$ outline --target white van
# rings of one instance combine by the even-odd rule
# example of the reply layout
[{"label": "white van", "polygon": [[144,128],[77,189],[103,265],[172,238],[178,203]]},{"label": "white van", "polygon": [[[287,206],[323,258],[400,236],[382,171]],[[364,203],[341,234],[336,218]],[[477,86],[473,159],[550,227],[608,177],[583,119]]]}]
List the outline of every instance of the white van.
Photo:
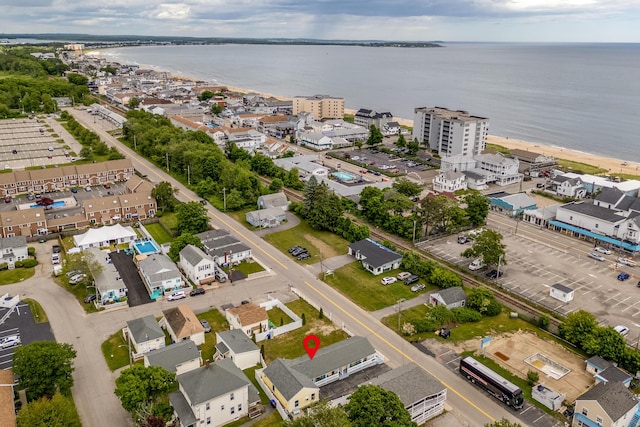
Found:
[{"label": "white van", "polygon": [[486,266],[486,265],[482,260],[481,258],[478,258],[468,265],[469,270],[474,271],[479,270]]},{"label": "white van", "polygon": [[51,257],[52,264],[55,265],[60,264],[60,254],[58,253],[53,253]]},{"label": "white van", "polygon": [[186,298],[186,293],[183,291],[177,291],[172,293],[167,297],[168,301],[172,301]]}]

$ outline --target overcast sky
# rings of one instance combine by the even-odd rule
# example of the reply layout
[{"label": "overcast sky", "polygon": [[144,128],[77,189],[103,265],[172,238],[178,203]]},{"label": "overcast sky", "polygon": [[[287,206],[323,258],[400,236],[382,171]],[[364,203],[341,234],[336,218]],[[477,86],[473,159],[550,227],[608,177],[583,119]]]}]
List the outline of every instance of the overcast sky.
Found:
[{"label": "overcast sky", "polygon": [[157,35],[213,37],[299,38],[376,40],[511,41],[551,42],[640,42],[640,0],[189,0],[183,1],[155,0],[0,0],[0,33],[80,33],[114,35]]}]

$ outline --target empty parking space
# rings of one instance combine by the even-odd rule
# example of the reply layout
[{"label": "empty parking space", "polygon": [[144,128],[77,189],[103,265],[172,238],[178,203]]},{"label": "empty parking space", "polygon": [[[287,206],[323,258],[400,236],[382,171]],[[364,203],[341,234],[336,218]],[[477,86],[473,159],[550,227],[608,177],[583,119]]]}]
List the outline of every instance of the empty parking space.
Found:
[{"label": "empty parking space", "polygon": [[[40,323],[36,323],[29,306],[25,302],[20,302],[14,310],[0,327],[0,339],[7,337],[12,337],[17,336],[20,340],[20,345],[27,345],[32,342],[39,341],[55,341],[54,335],[48,322]],[[18,346],[13,346],[6,348],[0,348],[0,369],[7,369],[11,368],[13,361],[13,355]],[[0,319],[9,311],[5,308],[0,308]]]},{"label": "empty parking space", "polygon": [[130,307],[132,307],[149,303],[154,302],[150,297],[148,292],[140,276],[131,256],[122,251],[120,252],[111,252],[110,257],[126,286],[128,290],[128,303]]},{"label": "empty parking space", "polygon": [[22,169],[27,167],[51,165],[69,162],[70,158],[69,153],[60,142],[60,136],[53,133],[44,121],[39,119],[22,119],[18,120],[0,120],[0,168],[9,169]]}]

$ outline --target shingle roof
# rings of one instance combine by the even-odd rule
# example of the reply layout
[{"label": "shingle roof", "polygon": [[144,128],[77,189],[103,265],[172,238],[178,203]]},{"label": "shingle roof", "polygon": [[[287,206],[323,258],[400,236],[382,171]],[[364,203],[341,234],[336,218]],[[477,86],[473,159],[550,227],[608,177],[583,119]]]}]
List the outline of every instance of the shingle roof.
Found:
[{"label": "shingle roof", "polygon": [[189,264],[193,266],[197,265],[200,262],[204,259],[210,260],[205,253],[197,247],[190,244],[183,248],[180,252],[180,256],[184,257]]},{"label": "shingle roof", "polygon": [[263,208],[269,208],[274,207],[287,206],[288,202],[287,196],[281,192],[271,194],[263,195],[258,198],[258,205]]},{"label": "shingle roof", "polygon": [[257,305],[252,303],[247,303],[249,304],[244,304],[238,307],[231,308],[227,310],[230,314],[234,316],[238,316],[241,325],[246,326],[254,324],[268,319],[268,315],[266,309]]},{"label": "shingle roof", "polygon": [[189,306],[185,305],[182,305],[162,311],[164,316],[171,329],[176,335],[178,339],[181,339],[203,331],[205,331],[199,320]]},{"label": "shingle roof", "polygon": [[160,254],[153,254],[139,261],[139,269],[147,275],[152,284],[166,280],[180,277],[180,273],[176,265],[167,256]]},{"label": "shingle roof", "polygon": [[467,296],[463,289],[459,286],[455,286],[447,289],[443,289],[435,293],[435,294],[439,295],[446,305],[447,305],[461,301],[466,301]]},{"label": "shingle roof", "polygon": [[291,367],[292,362],[288,360],[278,358],[268,365],[263,372],[270,380],[287,401],[291,399],[303,388],[318,388],[309,377],[297,371]]},{"label": "shingle roof", "polygon": [[174,409],[182,425],[190,426],[195,425],[198,421],[195,416],[192,409],[181,391],[177,391],[169,394],[169,398],[170,402]]},{"label": "shingle roof", "polygon": [[176,366],[182,363],[199,358],[200,356],[200,351],[193,341],[188,339],[145,354],[145,356],[148,360],[150,365],[155,366],[160,366],[171,372],[176,372]]},{"label": "shingle roof", "polygon": [[25,247],[26,245],[26,237],[24,236],[16,236],[12,237],[9,237],[0,239],[0,249],[14,248],[18,248]]},{"label": "shingle roof", "polygon": [[559,290],[565,293],[569,293],[574,291],[574,289],[558,283],[555,284],[551,286],[551,287]]},{"label": "shingle roof", "polygon": [[562,206],[558,209],[564,209],[603,220],[608,222],[615,223],[621,221],[625,219],[624,217],[615,213],[615,211],[608,209],[604,207],[594,205],[589,203],[579,202],[571,202]]},{"label": "shingle roof", "polygon": [[215,332],[219,343],[224,343],[232,351],[237,354],[254,351],[259,351],[258,346],[245,334],[240,330],[238,329],[220,332]]},{"label": "shingle roof", "polygon": [[596,375],[607,381],[616,382],[624,382],[629,380],[633,377],[629,373],[625,372],[618,368],[614,366],[610,366],[605,369]]},{"label": "shingle roof", "polygon": [[127,320],[127,325],[136,343],[140,343],[164,337],[164,334],[158,323],[155,319],[153,315],[150,315],[128,321]]},{"label": "shingle roof", "polygon": [[368,238],[361,240],[353,243],[349,245],[353,253],[360,252],[360,255],[365,257],[368,264],[376,267],[380,267],[386,264],[402,259],[402,255],[395,252]]},{"label": "shingle roof", "polygon": [[592,364],[592,365],[596,366],[601,369],[605,369],[610,366],[611,366],[612,363],[597,355],[596,355],[586,360],[586,363]]},{"label": "shingle roof", "polygon": [[410,363],[399,368],[394,369],[379,376],[367,382],[367,384],[377,385],[386,390],[396,393],[405,407],[411,405],[427,396],[431,396],[440,393],[447,389],[443,384],[414,363]]},{"label": "shingle roof", "polygon": [[231,359],[223,359],[207,366],[206,365],[188,372],[179,375],[177,379],[192,405],[195,406],[242,388],[251,384],[249,380],[244,375],[240,369],[236,367]]},{"label": "shingle roof", "polygon": [[609,382],[605,383],[599,383],[579,397],[576,401],[589,400],[598,402],[602,408],[609,416],[613,421],[617,421],[625,414],[637,405],[638,403],[633,393],[629,390],[620,382]]},{"label": "shingle roof", "polygon": [[604,203],[611,204],[615,205],[624,195],[624,193],[616,188],[602,188],[600,194],[594,199]]}]

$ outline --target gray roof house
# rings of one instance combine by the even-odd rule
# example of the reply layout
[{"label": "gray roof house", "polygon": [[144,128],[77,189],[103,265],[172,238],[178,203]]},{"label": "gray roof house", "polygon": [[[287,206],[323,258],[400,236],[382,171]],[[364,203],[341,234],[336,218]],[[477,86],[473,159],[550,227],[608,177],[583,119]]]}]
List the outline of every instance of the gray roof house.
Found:
[{"label": "gray roof house", "polygon": [[449,288],[434,292],[429,296],[429,301],[431,305],[443,305],[450,309],[460,307],[465,307],[467,300],[467,296],[462,287],[457,286],[455,287]]},{"label": "gray roof house", "polygon": [[180,426],[187,427],[203,424],[209,426],[220,426],[248,415],[249,409],[259,403],[258,391],[240,369],[236,367],[230,359],[224,359],[214,363],[207,362],[204,366],[187,372],[177,376],[180,390],[169,394],[169,398]]},{"label": "gray roof house", "polygon": [[271,208],[259,209],[254,211],[246,212],[245,217],[246,221],[254,227],[267,228],[277,227],[281,223],[286,220],[286,211],[281,207],[269,207]]},{"label": "gray roof house", "polygon": [[256,366],[260,361],[260,350],[256,344],[240,329],[233,329],[228,331],[216,332],[216,352],[213,359],[217,360],[227,358],[231,359],[237,367],[243,370]]},{"label": "gray roof house", "polygon": [[611,365],[595,375],[594,376],[596,382],[618,382],[622,383],[625,387],[629,387],[630,383],[633,378],[633,376],[626,372],[620,369],[615,366]]},{"label": "gray roof house", "polygon": [[289,202],[286,196],[283,192],[279,192],[271,194],[263,195],[258,197],[257,204],[259,209],[264,209],[278,207],[284,210],[287,210]]},{"label": "gray roof house", "polygon": [[150,315],[127,321],[127,326],[123,330],[124,339],[129,339],[132,347],[136,353],[140,354],[161,348],[165,346],[165,336],[159,324],[153,315]]},{"label": "gray roof house", "polygon": [[200,351],[192,340],[188,339],[145,354],[144,357],[144,363],[145,367],[152,366],[160,366],[170,372],[176,373],[178,375],[199,367],[202,363]]},{"label": "gray roof house", "polygon": [[218,229],[216,230],[210,230],[196,235],[203,243],[205,253],[214,259],[218,265],[225,264],[229,262],[238,262],[251,257],[251,248],[241,242],[227,230]]},{"label": "gray roof house", "polygon": [[620,382],[610,382],[608,383],[599,383],[576,399],[575,404],[575,408],[572,426],[586,425],[591,426],[599,425],[604,426],[622,425],[627,426],[637,426],[640,419],[638,400],[635,395]]},{"label": "gray roof house", "polygon": [[367,238],[353,243],[349,245],[348,254],[353,256],[362,263],[363,267],[374,275],[378,275],[384,272],[399,268],[402,260],[402,255],[378,243],[371,239]]},{"label": "gray roof house", "polygon": [[215,280],[215,276],[219,271],[214,260],[197,247],[189,244],[182,249],[179,254],[179,264],[185,274],[192,283],[199,285],[213,282]]},{"label": "gray roof house", "polygon": [[167,291],[179,289],[183,286],[182,276],[175,263],[165,255],[161,254],[154,254],[138,260],[138,268],[144,282],[151,296],[161,294]]},{"label": "gray roof house", "polygon": [[14,236],[0,239],[0,248],[1,262],[5,262],[11,264],[17,261],[23,260],[28,258],[28,250],[25,236]]},{"label": "gray roof house", "polygon": [[444,411],[444,406],[446,399],[447,388],[438,380],[414,363],[410,363],[403,366],[384,373],[363,385],[370,384],[379,386],[384,389],[395,393],[410,414],[413,421],[418,425],[422,425],[428,420],[440,414]]}]

